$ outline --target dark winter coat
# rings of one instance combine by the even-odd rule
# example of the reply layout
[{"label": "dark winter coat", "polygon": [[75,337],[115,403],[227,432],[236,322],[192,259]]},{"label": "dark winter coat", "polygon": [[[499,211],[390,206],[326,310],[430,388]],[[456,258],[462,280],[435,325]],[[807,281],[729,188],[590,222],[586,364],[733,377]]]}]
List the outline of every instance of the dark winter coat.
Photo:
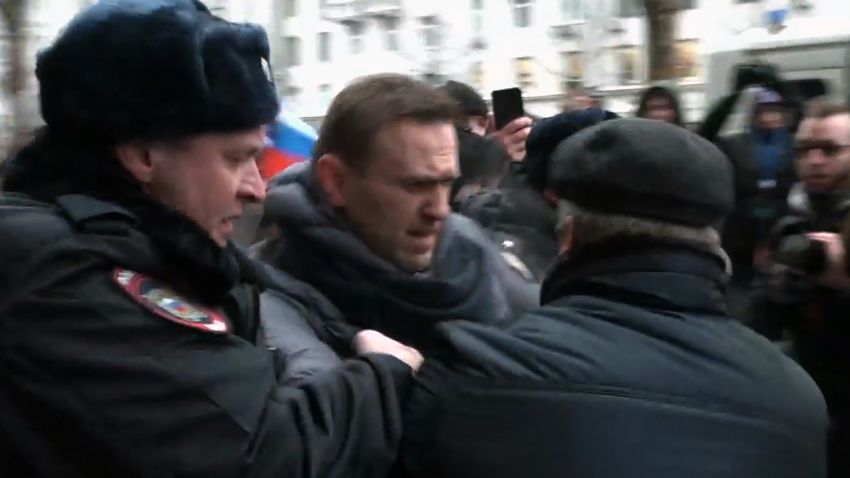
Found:
[{"label": "dark winter coat", "polygon": [[758,133],[748,132],[721,139],[718,143],[733,165],[734,173],[736,203],[734,212],[727,219],[723,228],[723,244],[735,264],[751,265],[756,247],[765,240],[773,224],[786,213],[786,200],[791,187],[796,180],[793,153],[789,147],[780,167],[775,181],[760,182],[756,163],[754,159],[755,149],[752,135]]},{"label": "dark winter coat", "polygon": [[[389,356],[369,356],[349,361],[329,371],[300,380],[297,386],[286,386],[287,366],[297,359],[268,348],[257,309],[258,270],[234,246],[220,247],[194,222],[148,197],[116,160],[93,152],[55,156],[61,148],[41,137],[17,157],[6,186],[15,192],[0,197],[0,364],[0,468],[3,478],[120,476],[127,477],[381,477],[392,462],[401,433],[400,402],[411,381],[410,367]],[[97,172],[96,177],[75,173],[72,165],[86,165]]]},{"label": "dark winter coat", "polygon": [[557,245],[555,211],[544,199],[540,193],[526,186],[517,184],[479,193],[466,199],[459,208],[459,213],[473,219],[482,227],[489,238],[501,248],[504,253],[515,256],[533,280],[541,282],[546,272],[557,259]]},{"label": "dark winter coat", "polygon": [[260,248],[259,257],[274,267],[284,270],[298,279],[309,284],[327,297],[342,313],[348,323],[354,327],[375,329],[405,343],[416,345],[426,342],[433,326],[445,320],[460,319],[489,323],[508,320],[533,307],[536,302],[538,286],[525,280],[505,262],[498,250],[469,219],[453,214],[444,223],[432,267],[427,273],[409,274],[375,255],[345,227],[340,217],[321,200],[313,184],[309,169],[305,167],[288,170],[270,189],[266,205],[266,212],[281,231],[281,236]]},{"label": "dark winter coat", "polygon": [[822,396],[808,375],[770,343],[726,315],[723,296],[724,271],[718,258],[677,246],[611,244],[585,252],[561,264],[544,285],[543,306],[509,325],[497,326],[458,322],[441,325],[407,409],[399,475],[431,478],[450,477],[485,478],[514,477],[629,478],[633,477],[678,478],[824,477],[827,418]]}]

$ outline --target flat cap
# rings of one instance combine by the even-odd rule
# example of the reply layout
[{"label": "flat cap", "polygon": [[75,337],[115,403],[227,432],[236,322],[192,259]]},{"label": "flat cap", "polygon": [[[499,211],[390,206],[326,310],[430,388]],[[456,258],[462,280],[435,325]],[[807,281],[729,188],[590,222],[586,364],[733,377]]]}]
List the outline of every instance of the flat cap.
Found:
[{"label": "flat cap", "polygon": [[589,210],[612,214],[644,218],[696,227],[715,225],[732,211],[734,204],[733,177],[729,160],[715,145],[686,129],[659,121],[643,119],[618,119],[605,122],[580,131],[560,144],[550,158],[548,185],[558,196]]}]

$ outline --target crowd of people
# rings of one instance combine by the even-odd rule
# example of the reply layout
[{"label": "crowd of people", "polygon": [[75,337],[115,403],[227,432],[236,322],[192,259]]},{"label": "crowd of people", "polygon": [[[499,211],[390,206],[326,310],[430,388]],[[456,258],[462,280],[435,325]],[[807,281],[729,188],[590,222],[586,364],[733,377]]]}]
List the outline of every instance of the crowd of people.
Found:
[{"label": "crowd of people", "polygon": [[[219,19],[197,0],[99,1],[78,15],[36,61],[44,128],[4,164],[0,219],[0,473],[5,477],[487,477],[844,477],[850,467],[850,353],[844,343],[850,288],[842,235],[850,189],[850,108],[802,96],[767,66],[742,67],[731,90],[697,127],[690,127],[673,89],[655,85],[642,95],[634,118],[621,118],[595,104],[578,105],[550,118],[520,117],[497,131],[486,102],[469,86],[453,81],[437,88],[401,74],[379,74],[355,80],[332,101],[311,160],[291,167],[265,183],[256,163],[279,109],[264,30]],[[232,237],[247,209],[262,205],[260,230]]]}]

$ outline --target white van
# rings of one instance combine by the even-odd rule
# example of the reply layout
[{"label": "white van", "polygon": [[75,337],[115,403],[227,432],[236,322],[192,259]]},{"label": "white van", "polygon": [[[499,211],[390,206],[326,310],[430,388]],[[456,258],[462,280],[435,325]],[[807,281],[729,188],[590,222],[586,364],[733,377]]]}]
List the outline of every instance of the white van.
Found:
[{"label": "white van", "polygon": [[705,90],[706,94],[706,105],[709,107],[722,97],[730,93],[736,65],[741,63],[764,62],[777,66],[783,79],[796,82],[805,97],[809,97],[820,87],[825,88],[827,97],[834,100],[846,101],[850,100],[850,33],[844,35],[809,39],[766,41],[752,44],[746,48],[737,50],[719,51],[708,54]]}]

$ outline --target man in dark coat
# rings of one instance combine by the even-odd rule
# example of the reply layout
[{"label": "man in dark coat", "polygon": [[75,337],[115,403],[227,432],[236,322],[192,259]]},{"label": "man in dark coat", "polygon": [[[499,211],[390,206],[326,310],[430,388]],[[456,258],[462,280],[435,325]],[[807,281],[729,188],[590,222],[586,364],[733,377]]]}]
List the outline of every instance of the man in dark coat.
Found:
[{"label": "man in dark coat", "polygon": [[373,328],[408,344],[426,343],[431,327],[444,320],[463,319],[479,322],[498,322],[507,320],[535,306],[538,288],[512,269],[472,221],[451,213],[449,203],[452,184],[458,176],[457,151],[453,102],[434,88],[403,75],[389,74],[366,77],[348,86],[335,98],[324,121],[316,147],[314,162],[290,169],[271,183],[266,208],[269,221],[277,225],[280,235],[258,248],[258,256],[277,269],[284,270],[326,295],[353,328]]},{"label": "man in dark coat", "polygon": [[784,99],[775,91],[759,87],[745,91],[742,101],[744,109],[750,107],[747,100],[751,98],[752,108],[750,118],[741,131],[719,138],[718,144],[732,162],[733,167],[736,204],[732,214],[728,217],[723,229],[723,245],[732,259],[734,270],[730,299],[731,312],[739,318],[749,320],[751,316],[750,306],[751,287],[758,274],[755,264],[758,252],[763,249],[769,232],[773,226],[786,212],[786,198],[796,179],[793,156],[793,134],[790,127],[790,114],[784,103]]},{"label": "man in dark coat", "polygon": [[459,176],[455,181],[452,187],[452,207],[455,211],[466,199],[474,194],[494,189],[498,186],[507,170],[510,159],[505,149],[496,141],[492,138],[485,138],[457,126],[456,131],[458,143]]},{"label": "man in dark coat", "polygon": [[[800,364],[812,375],[825,396],[832,420],[830,451],[830,477],[848,476],[850,469],[850,352],[847,345],[850,340],[850,322],[846,319],[850,305],[850,293],[842,287],[818,285],[815,276],[817,271],[793,270],[778,262],[790,262],[788,266],[805,268],[803,264],[793,264],[775,250],[770,253],[774,261],[767,269],[765,287],[756,294],[754,312],[756,330],[778,337],[789,336],[793,338],[794,352]],[[813,103],[798,130],[796,141],[796,168],[802,181],[794,186],[789,197],[789,215],[781,220],[773,234],[777,237],[769,242],[778,247],[793,234],[840,231],[850,216],[850,111],[845,104]]]},{"label": "man in dark coat", "polygon": [[257,268],[227,240],[246,204],[261,202],[266,192],[255,161],[265,142],[265,125],[277,117],[278,105],[268,63],[269,47],[265,33],[258,26],[233,24],[212,15],[200,2],[188,0],[102,1],[78,15],[36,62],[45,128],[5,169],[4,194],[0,199],[0,436],[0,473],[4,478],[43,477],[381,477],[392,461],[400,435],[400,401],[420,360],[417,353],[369,330],[357,336],[354,346],[362,355],[290,387],[281,383],[290,362],[266,346],[257,310]]},{"label": "man in dark coat", "polygon": [[594,108],[562,113],[539,121],[532,129],[527,142],[528,157],[514,169],[499,188],[480,192],[463,200],[457,208],[460,213],[477,221],[493,241],[502,248],[502,253],[514,258],[520,268],[526,270],[535,281],[540,282],[557,255],[557,241],[555,231],[555,209],[556,197],[546,190],[546,177],[549,157],[559,143],[579,131],[602,121],[617,117],[613,113]]},{"label": "man in dark coat", "polygon": [[451,80],[438,88],[456,102],[457,106],[458,117],[456,121],[459,127],[479,136],[485,136],[491,120],[488,106],[480,94],[467,84]]},{"label": "man in dark coat", "polygon": [[560,258],[543,285],[542,307],[509,324],[495,326],[458,322],[440,325],[406,412],[405,434],[397,473],[413,477],[546,477],[605,478],[636,477],[675,478],[824,477],[827,413],[821,393],[806,373],[776,347],[727,315],[723,301],[728,262],[719,246],[716,226],[733,207],[732,172],[717,147],[680,127],[642,118],[607,121],[585,130],[560,144],[551,158],[548,186],[559,196]]},{"label": "man in dark coat", "polygon": [[635,114],[636,117],[663,121],[683,127],[685,123],[678,96],[671,88],[659,85],[655,85],[648,88],[641,94]]}]

